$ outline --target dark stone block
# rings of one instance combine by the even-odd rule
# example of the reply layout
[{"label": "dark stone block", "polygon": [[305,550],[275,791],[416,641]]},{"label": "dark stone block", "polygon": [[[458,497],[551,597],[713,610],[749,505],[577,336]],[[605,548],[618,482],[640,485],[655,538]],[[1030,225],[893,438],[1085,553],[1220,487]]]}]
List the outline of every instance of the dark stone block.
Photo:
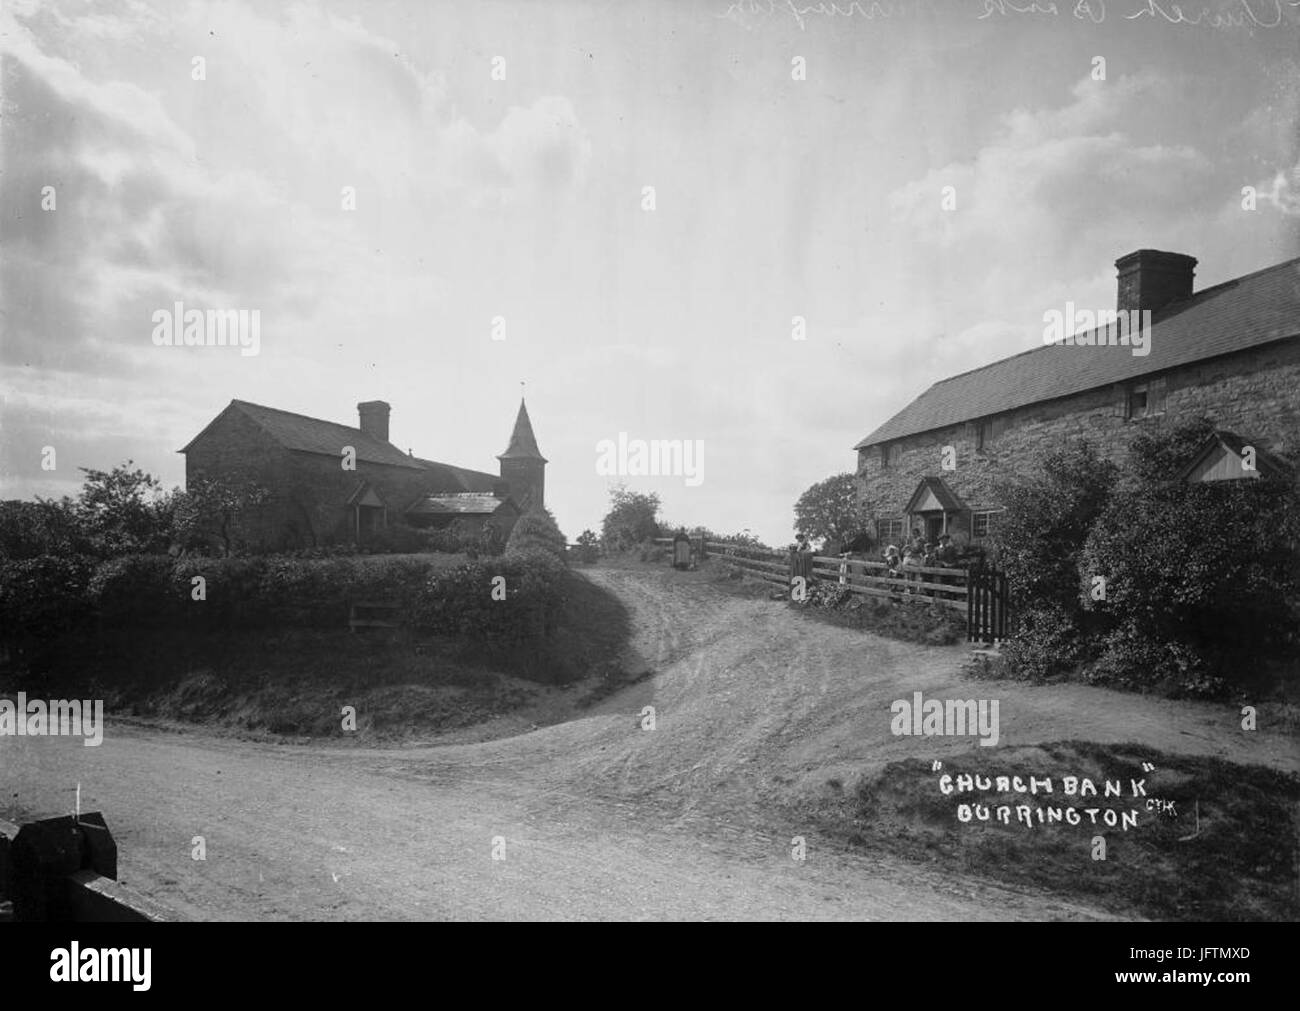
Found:
[{"label": "dark stone block", "polygon": [[91,870],[110,878],[116,878],[116,846],[101,814],[89,811],[78,818],[66,816],[41,820],[22,826],[13,841],[10,855],[15,920],[29,922],[70,920],[73,915],[69,894],[68,878],[79,870]]}]

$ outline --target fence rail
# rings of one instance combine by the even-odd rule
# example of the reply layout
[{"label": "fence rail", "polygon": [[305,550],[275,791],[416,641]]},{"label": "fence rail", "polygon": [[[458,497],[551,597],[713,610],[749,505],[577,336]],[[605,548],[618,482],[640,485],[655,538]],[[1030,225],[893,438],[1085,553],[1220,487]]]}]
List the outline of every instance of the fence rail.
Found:
[{"label": "fence rail", "polygon": [[[861,595],[901,600],[922,596],[932,602],[965,613],[967,621],[968,640],[990,643],[1008,636],[1009,590],[1005,574],[984,566],[965,568],[921,566],[891,570],[886,563],[863,559],[813,555],[808,572],[816,579],[837,582],[847,590]],[[719,555],[759,579],[789,588],[791,584],[791,561],[788,554],[721,542],[707,542],[697,536],[691,539],[693,550],[704,556]],[[656,538],[654,542],[671,548],[674,538]]]}]

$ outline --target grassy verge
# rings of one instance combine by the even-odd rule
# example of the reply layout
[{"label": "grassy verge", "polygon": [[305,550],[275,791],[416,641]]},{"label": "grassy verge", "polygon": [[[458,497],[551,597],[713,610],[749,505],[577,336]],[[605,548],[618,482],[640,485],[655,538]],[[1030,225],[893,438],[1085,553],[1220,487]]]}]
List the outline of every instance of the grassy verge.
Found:
[{"label": "grassy verge", "polygon": [[[556,697],[582,699],[585,693],[548,685],[567,685],[599,692],[606,684],[619,685],[624,675],[609,660],[619,654],[629,633],[628,617],[619,601],[588,580],[570,573],[563,578],[565,603],[553,635],[527,648],[504,649],[462,637],[417,635],[403,629],[251,629],[235,632],[198,634],[172,629],[113,631],[60,643],[55,664],[41,678],[0,670],[0,693],[11,696],[21,690],[33,698],[101,698],[110,714],[195,724],[259,736],[330,738],[353,741],[417,737],[475,725]],[[343,730],[344,706],[355,709],[356,732]]]},{"label": "grassy verge", "polygon": [[[1164,920],[1294,920],[1300,917],[1300,824],[1297,819],[1300,778],[1255,766],[1241,766],[1215,759],[1166,755],[1138,745],[1103,746],[1072,741],[1034,747],[998,748],[995,757],[977,749],[945,762],[938,772],[920,758],[893,763],[846,791],[837,781],[798,806],[826,832],[848,845],[935,865],[956,875],[978,875],[1001,882],[1031,886],[1117,912]],[[941,793],[940,776],[979,772],[983,776],[1051,777],[1054,793]],[[1029,827],[1016,817],[1015,806],[1077,808],[1082,823],[1040,824],[1035,814]],[[1137,825],[1127,830],[1089,822],[1083,809],[1139,810]],[[1091,778],[1103,797],[1063,796],[1063,775]],[[1146,810],[1146,798],[1132,798],[1130,780],[1145,780],[1146,796],[1174,802],[1172,814]],[[990,821],[958,821],[958,803],[989,805]],[[1123,781],[1124,796],[1104,797],[1106,779]],[[1094,859],[1094,838],[1106,840],[1106,859]],[[1011,807],[1010,825],[997,821],[996,805]],[[1143,772],[1143,762],[1154,764],[1154,771]]]}]

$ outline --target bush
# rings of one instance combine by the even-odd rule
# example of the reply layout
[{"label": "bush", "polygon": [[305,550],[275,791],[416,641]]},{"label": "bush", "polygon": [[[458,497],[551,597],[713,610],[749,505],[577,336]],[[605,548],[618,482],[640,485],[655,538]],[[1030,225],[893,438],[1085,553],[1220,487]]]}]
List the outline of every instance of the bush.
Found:
[{"label": "bush", "polygon": [[1117,467],[1099,456],[1090,443],[1082,442],[1044,456],[1035,479],[1002,482],[998,494],[1007,507],[994,536],[994,549],[1008,577],[1015,633],[1014,646],[1007,651],[1009,672],[1034,681],[1072,669],[1087,659],[1087,643],[1096,623],[1087,616],[1079,591],[1078,567],[1083,548],[1096,519],[1105,507],[1118,475]]},{"label": "bush", "polygon": [[1061,607],[1047,603],[1025,609],[1017,614],[1016,635],[1003,644],[1003,655],[1008,673],[1017,678],[1033,681],[1042,681],[1055,676],[1074,674],[1088,656],[1086,644],[1072,619]]},{"label": "bush", "polygon": [[90,616],[91,610],[87,589],[94,565],[94,559],[83,555],[60,556],[40,555],[29,559],[0,561],[0,635],[6,643],[19,644],[26,642],[51,640],[71,630]]},{"label": "bush", "polygon": [[537,549],[549,553],[562,563],[566,555],[567,541],[549,511],[543,509],[531,511],[518,519],[512,530],[505,549],[506,556],[532,549]]},{"label": "bush", "polygon": [[43,500],[39,499],[33,502],[11,500],[0,502],[0,559],[25,560],[45,555],[92,555],[93,548],[89,538],[81,527],[72,500],[65,498],[61,501]]},{"label": "bush", "polygon": [[[1203,693],[1218,680],[1235,679],[1266,658],[1285,655],[1300,645],[1296,600],[1300,595],[1300,490],[1294,482],[1274,478],[1189,484],[1176,480],[1177,467],[1187,461],[1187,445],[1202,442],[1200,426],[1194,425],[1134,442],[1131,469],[1094,525],[1078,563],[1076,584],[1094,622],[1107,635],[1097,677],[1119,684],[1161,684],[1178,692]],[[1088,592],[1096,577],[1105,578],[1105,598],[1094,602]]]},{"label": "bush", "polygon": [[[166,556],[134,555],[99,563],[89,579],[83,603],[105,623],[122,628],[143,628],[171,624],[197,629],[257,628],[271,626],[334,628],[346,626],[352,604],[357,601],[390,600],[399,604],[402,617],[413,615],[416,598],[433,570],[429,562],[417,558],[351,557],[305,558],[292,556],[196,557],[174,560]],[[203,599],[194,599],[196,577],[202,577]]]},{"label": "bush", "polygon": [[183,609],[187,600],[200,607],[203,602],[192,601],[189,580],[182,587],[173,559],[166,555],[137,554],[119,557],[102,562],[95,569],[88,583],[88,600],[104,623],[117,627],[155,627],[175,624],[184,618]]},{"label": "bush", "polygon": [[565,568],[549,549],[523,546],[490,563],[476,562],[435,573],[427,579],[416,597],[413,620],[417,626],[431,632],[465,636],[491,646],[504,647],[538,641],[552,633],[564,601],[559,585]]},{"label": "bush", "polygon": [[369,537],[362,549],[376,553],[400,553],[404,554],[424,552],[430,550],[430,542],[425,532],[405,524],[394,523],[376,532]]},{"label": "bush", "polygon": [[1093,524],[1105,506],[1118,473],[1114,465],[1098,456],[1092,444],[1081,442],[1043,457],[1039,476],[1032,480],[1004,482],[998,492],[1006,508],[993,537],[1001,565],[1007,572],[1014,606],[1026,609],[1052,607],[1074,618],[1082,612],[1077,579],[1078,560]]},{"label": "bush", "polygon": [[1174,697],[1212,698],[1223,695],[1228,685],[1224,679],[1213,674],[1209,666],[1199,654],[1184,643],[1156,638],[1135,623],[1127,622],[1106,636],[1100,658],[1088,668],[1084,679],[1091,683],[1129,689],[1156,688]]},{"label": "bush", "polygon": [[576,557],[584,564],[594,564],[600,556],[599,538],[593,531],[587,529],[580,534],[575,542],[577,546]]},{"label": "bush", "polygon": [[469,523],[462,519],[455,519],[447,527],[437,530],[427,530],[422,532],[426,547],[423,549],[452,554],[466,554],[472,558],[480,555],[497,556],[505,550],[506,541],[497,524],[490,520],[480,526]]}]

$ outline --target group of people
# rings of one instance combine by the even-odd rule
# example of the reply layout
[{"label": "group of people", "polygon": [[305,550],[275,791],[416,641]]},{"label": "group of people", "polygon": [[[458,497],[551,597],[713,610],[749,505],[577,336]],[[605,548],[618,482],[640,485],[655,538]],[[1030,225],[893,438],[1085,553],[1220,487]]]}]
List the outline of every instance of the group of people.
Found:
[{"label": "group of people", "polygon": [[[926,568],[959,568],[957,548],[949,534],[941,533],[935,541],[927,541],[920,527],[916,527],[900,549],[896,544],[889,544],[882,552],[881,558],[887,567],[887,577],[919,582],[926,581],[945,583],[950,581],[950,577],[931,575],[917,571]],[[812,580],[814,550],[808,536],[799,532],[795,544],[789,548],[791,577],[800,576]],[[841,552],[840,583],[846,583],[849,553]],[[923,592],[918,588],[907,592]]]},{"label": "group of people", "polygon": [[[921,582],[924,574],[914,571],[923,568],[944,568],[957,566],[957,550],[949,534],[943,532],[935,542],[926,541],[919,526],[913,530],[910,538],[905,542],[901,552],[897,545],[890,544],[883,550],[882,559],[888,568],[888,575],[892,578],[900,578]],[[944,577],[938,577],[938,581],[942,582]]]}]

